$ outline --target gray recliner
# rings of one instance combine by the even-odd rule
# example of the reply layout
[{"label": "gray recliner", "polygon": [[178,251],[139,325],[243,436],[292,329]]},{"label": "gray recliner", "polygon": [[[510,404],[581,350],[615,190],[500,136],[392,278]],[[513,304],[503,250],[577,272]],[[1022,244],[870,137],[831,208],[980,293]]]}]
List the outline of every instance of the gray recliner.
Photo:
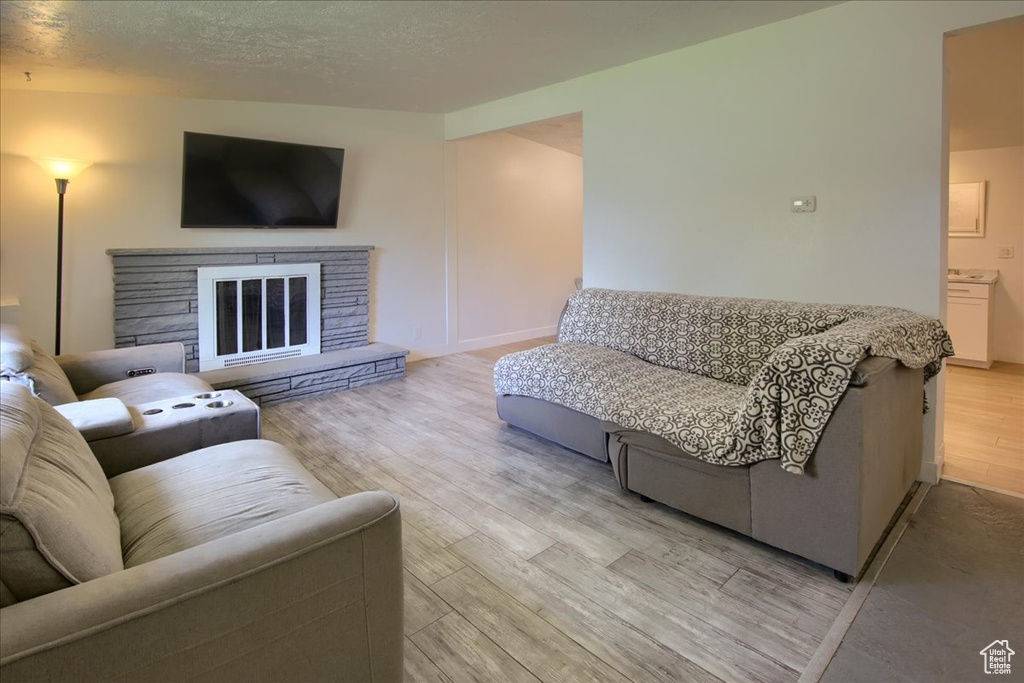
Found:
[{"label": "gray recliner", "polygon": [[185,351],[180,343],[169,343],[57,356],[51,356],[14,325],[0,325],[0,377],[27,385],[38,396],[52,405],[62,405],[82,401],[115,398],[128,405],[145,403],[176,396],[211,391],[211,385],[196,376],[185,374]]},{"label": "gray recliner", "polygon": [[0,678],[7,683],[32,680],[145,680],[268,681],[285,680],[398,681],[402,679],[403,589],[400,510],[396,498],[384,492],[366,492],[338,499],[279,444],[258,440],[240,441],[207,448],[107,478],[81,434],[54,409],[17,382],[1,382],[0,395]]},{"label": "gray recliner", "polygon": [[0,379],[27,386],[34,394],[52,405],[80,431],[103,464],[105,473],[109,478],[128,470],[205,447],[233,441],[258,438],[260,434],[259,408],[238,391],[214,391],[208,383],[196,376],[184,373],[185,359],[184,349],[180,343],[159,344],[52,357],[15,327],[3,324],[0,328]]}]

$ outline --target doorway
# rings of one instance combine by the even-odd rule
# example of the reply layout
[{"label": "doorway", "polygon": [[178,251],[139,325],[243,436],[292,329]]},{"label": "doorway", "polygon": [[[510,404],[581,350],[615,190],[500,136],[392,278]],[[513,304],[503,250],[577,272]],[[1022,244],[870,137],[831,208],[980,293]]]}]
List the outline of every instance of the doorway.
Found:
[{"label": "doorway", "polygon": [[1024,22],[1019,18],[946,36],[947,106],[950,125],[949,137],[948,308],[947,324],[958,355],[947,363],[945,410],[945,456],[943,478],[1024,497],[1024,24]]},{"label": "doorway", "polygon": [[461,352],[553,336],[560,312],[582,273],[583,237],[583,118],[581,112],[452,141],[447,146],[449,188],[447,217],[449,240],[449,345]]}]

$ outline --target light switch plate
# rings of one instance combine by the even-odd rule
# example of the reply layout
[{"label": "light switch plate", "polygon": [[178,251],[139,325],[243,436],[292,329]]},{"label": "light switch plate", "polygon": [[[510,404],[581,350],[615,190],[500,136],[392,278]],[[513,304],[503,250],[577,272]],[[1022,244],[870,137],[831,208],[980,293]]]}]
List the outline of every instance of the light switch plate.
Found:
[{"label": "light switch plate", "polygon": [[816,196],[803,196],[801,197],[794,197],[791,201],[791,211],[794,213],[801,213],[814,212],[816,209]]},{"label": "light switch plate", "polygon": [[1014,258],[1014,246],[999,246],[998,249],[998,258],[1003,259],[1010,259]]}]

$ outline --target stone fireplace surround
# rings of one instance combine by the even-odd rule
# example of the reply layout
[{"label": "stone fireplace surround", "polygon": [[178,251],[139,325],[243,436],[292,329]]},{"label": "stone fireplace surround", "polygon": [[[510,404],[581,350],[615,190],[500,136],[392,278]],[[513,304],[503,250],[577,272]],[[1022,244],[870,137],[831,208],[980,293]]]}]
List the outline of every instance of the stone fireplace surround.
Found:
[{"label": "stone fireplace surround", "polygon": [[198,371],[198,302],[197,267],[204,266],[317,262],[321,264],[321,354],[197,373],[217,389],[237,389],[261,406],[346,389],[404,376],[407,350],[379,342],[368,344],[369,254],[373,246],[312,246],[308,247],[261,247],[118,249],[106,250],[113,260],[115,346],[122,347],[176,341],[185,345],[188,372]]}]

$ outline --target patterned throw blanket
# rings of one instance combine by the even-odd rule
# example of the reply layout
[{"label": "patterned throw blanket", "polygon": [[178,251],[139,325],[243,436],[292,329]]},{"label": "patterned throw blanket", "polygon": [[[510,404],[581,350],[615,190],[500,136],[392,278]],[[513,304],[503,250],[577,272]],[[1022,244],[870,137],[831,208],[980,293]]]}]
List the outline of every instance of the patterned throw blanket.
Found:
[{"label": "patterned throw blanket", "polygon": [[620,426],[660,436],[697,458],[720,465],[745,465],[777,457],[787,472],[802,473],[832,413],[847,388],[856,365],[868,355],[894,358],[909,368],[923,368],[926,382],[941,370],[941,359],[954,354],[949,336],[938,320],[890,307],[792,303],[764,300],[592,289],[572,294],[560,325],[558,343],[502,357],[494,368],[495,391],[500,395],[521,395],[549,401]]}]

